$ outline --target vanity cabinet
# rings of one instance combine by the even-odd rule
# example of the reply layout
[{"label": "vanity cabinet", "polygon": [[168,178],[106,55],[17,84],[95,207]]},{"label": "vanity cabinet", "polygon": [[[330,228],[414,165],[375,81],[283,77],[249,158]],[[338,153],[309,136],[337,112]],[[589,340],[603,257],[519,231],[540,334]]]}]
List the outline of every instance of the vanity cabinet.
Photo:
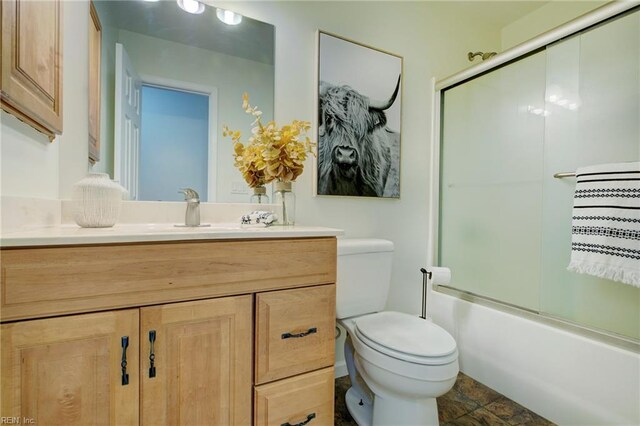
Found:
[{"label": "vanity cabinet", "polygon": [[[138,310],[133,309],[5,324],[1,326],[2,391],[1,416],[33,420],[33,424],[96,425],[138,425],[138,407],[139,381],[135,379],[138,374]],[[129,344],[126,353],[126,373],[130,378],[128,385],[122,385],[123,361],[122,339],[126,336]]]},{"label": "vanity cabinet", "polygon": [[62,63],[63,53],[62,34],[63,28],[61,0],[40,1],[18,0],[1,0],[0,7],[2,26],[2,72],[0,80],[0,105],[2,109],[47,135],[52,141],[56,134],[62,134]]},{"label": "vanity cabinet", "polygon": [[94,425],[270,425],[297,424],[307,421],[310,426],[333,424],[333,368],[335,312],[336,241],[335,237],[278,239],[199,241],[2,249],[1,287],[2,416],[33,418],[36,424]]},{"label": "vanity cabinet", "polygon": [[246,425],[251,423],[251,351],[252,296],[239,296],[137,309],[21,322],[2,325],[2,413],[21,413],[22,417],[33,418],[36,423],[74,425],[137,425],[140,419],[142,425]]}]

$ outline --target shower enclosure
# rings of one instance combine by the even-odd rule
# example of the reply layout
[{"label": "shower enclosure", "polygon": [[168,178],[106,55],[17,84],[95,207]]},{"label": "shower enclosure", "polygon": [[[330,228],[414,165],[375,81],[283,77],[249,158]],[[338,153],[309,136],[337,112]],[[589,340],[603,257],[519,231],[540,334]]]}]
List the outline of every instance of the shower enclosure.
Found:
[{"label": "shower enclosure", "polygon": [[637,345],[640,341],[640,289],[620,283],[567,271],[571,248],[571,217],[575,178],[570,176],[579,166],[640,160],[640,9],[634,8],[515,58],[494,69],[439,88],[439,109],[440,163],[437,262],[455,271],[448,290],[515,308]]}]

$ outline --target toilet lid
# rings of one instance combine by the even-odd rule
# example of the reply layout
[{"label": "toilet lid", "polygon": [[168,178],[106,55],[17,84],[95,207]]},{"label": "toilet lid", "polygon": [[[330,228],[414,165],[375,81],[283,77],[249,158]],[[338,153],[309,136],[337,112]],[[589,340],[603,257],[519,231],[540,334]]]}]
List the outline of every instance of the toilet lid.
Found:
[{"label": "toilet lid", "polygon": [[433,358],[447,358],[456,352],[456,343],[452,336],[443,329],[430,321],[414,316],[397,312],[381,312],[360,318],[356,322],[356,331],[363,342],[371,347],[389,355],[419,363],[430,364],[429,359],[437,361]]}]

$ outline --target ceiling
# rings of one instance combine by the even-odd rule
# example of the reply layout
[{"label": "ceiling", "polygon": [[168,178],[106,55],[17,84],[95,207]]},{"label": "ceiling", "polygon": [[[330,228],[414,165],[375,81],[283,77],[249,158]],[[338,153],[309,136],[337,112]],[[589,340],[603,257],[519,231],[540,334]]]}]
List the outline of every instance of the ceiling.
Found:
[{"label": "ceiling", "polygon": [[274,64],[274,26],[245,17],[239,25],[231,26],[223,23],[217,19],[215,7],[206,6],[204,13],[196,15],[185,12],[173,1],[148,2],[138,0],[126,1],[94,0],[102,24],[150,36],[268,64]]}]

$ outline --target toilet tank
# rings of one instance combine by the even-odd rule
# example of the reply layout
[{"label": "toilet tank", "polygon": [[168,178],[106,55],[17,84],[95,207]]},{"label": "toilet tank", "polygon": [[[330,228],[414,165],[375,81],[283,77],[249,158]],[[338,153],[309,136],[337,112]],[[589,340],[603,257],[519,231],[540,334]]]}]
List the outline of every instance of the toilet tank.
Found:
[{"label": "toilet tank", "polygon": [[385,308],[391,279],[392,258],[394,246],[391,241],[376,239],[337,239],[337,271],[336,294],[336,317],[340,319],[381,311]]}]

